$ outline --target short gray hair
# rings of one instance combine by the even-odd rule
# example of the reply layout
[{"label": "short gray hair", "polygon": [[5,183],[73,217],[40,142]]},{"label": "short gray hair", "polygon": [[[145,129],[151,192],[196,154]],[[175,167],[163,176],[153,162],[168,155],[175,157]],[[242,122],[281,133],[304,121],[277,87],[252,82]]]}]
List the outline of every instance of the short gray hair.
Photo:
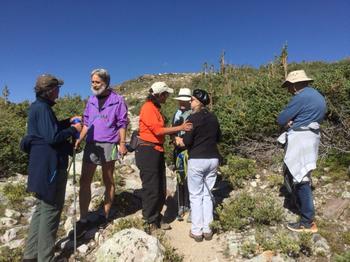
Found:
[{"label": "short gray hair", "polygon": [[107,70],[105,69],[94,69],[91,73],[91,78],[94,74],[95,75],[99,76],[102,80],[107,86],[108,88],[110,84],[110,76]]}]

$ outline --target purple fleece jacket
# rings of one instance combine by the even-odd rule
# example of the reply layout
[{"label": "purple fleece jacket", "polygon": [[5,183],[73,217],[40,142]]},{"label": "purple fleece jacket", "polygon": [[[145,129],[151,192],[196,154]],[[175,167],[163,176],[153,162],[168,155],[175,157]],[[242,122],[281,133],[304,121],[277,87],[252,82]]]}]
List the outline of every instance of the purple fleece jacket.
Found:
[{"label": "purple fleece jacket", "polygon": [[109,96],[100,111],[98,104],[98,100],[96,96],[91,96],[88,100],[84,113],[83,119],[84,123],[88,128],[86,142],[101,142],[118,143],[120,138],[119,137],[119,128],[127,128],[128,120],[127,115],[128,109],[123,97],[113,91],[111,91]]}]

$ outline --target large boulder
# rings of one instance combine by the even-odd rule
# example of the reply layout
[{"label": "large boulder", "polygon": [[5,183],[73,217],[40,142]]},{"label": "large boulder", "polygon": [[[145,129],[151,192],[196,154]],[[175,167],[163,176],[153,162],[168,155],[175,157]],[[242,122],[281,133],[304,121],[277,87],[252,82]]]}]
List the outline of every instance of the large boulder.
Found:
[{"label": "large boulder", "polygon": [[147,234],[143,231],[133,228],[129,229],[125,229],[115,234],[109,239],[100,246],[95,255],[97,262],[127,261],[142,262],[159,262],[163,261],[164,257],[164,248],[156,238]]}]

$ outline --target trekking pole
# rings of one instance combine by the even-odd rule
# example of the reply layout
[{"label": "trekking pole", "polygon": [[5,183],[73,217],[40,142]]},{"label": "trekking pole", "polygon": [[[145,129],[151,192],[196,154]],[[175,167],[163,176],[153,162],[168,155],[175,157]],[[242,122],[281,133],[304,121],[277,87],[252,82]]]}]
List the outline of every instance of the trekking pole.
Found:
[{"label": "trekking pole", "polygon": [[177,200],[178,212],[177,219],[178,221],[182,221],[183,220],[180,214],[180,187],[179,182],[177,177]]},{"label": "trekking pole", "polygon": [[76,209],[77,211],[76,204],[76,168],[75,164],[76,150],[74,147],[73,150],[72,163],[73,167],[73,188],[74,196],[73,194],[74,200],[73,220],[74,241],[74,262],[76,259],[77,241],[76,232]]}]

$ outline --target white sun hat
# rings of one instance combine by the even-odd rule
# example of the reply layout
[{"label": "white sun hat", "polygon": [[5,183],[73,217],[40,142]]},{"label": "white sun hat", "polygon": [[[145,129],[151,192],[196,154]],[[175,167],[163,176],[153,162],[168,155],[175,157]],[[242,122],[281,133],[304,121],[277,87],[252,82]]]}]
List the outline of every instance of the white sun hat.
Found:
[{"label": "white sun hat", "polygon": [[152,84],[151,88],[153,92],[153,94],[160,94],[164,92],[173,93],[174,91],[173,89],[168,87],[168,85],[164,82],[156,82]]},{"label": "white sun hat", "polygon": [[311,82],[314,80],[310,78],[306,75],[306,74],[304,70],[297,70],[289,73],[286,79],[282,85],[282,87],[286,87],[287,85],[291,83],[304,82]]},{"label": "white sun hat", "polygon": [[180,88],[179,92],[177,97],[173,98],[176,100],[183,101],[190,101],[191,99],[192,92],[191,91],[189,88]]}]

